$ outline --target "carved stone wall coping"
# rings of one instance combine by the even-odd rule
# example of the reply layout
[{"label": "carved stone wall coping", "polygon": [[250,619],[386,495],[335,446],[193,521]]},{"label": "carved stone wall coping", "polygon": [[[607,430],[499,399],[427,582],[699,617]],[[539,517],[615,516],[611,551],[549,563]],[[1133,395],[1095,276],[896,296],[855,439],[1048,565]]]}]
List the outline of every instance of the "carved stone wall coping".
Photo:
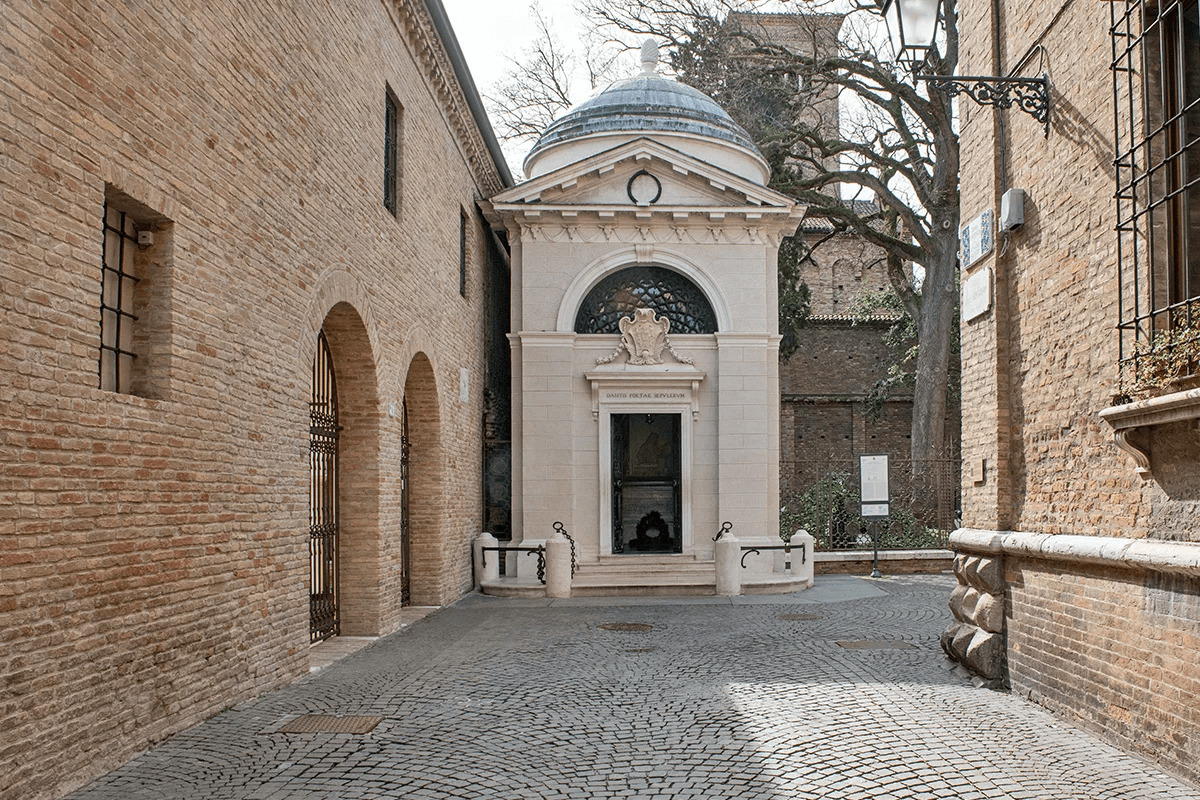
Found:
[{"label": "carved stone wall coping", "polygon": [[1099,416],[1113,428],[1114,443],[1135,461],[1137,473],[1145,479],[1151,473],[1151,463],[1147,437],[1135,435],[1137,429],[1158,425],[1200,418],[1200,389],[1191,389],[1109,408],[1099,411]]},{"label": "carved stone wall coping", "polygon": [[1116,430],[1134,427],[1142,427],[1200,418],[1200,389],[1191,389],[1122,405],[1110,407],[1099,412],[1099,417]]},{"label": "carved stone wall coping", "polygon": [[1115,537],[1099,537],[1063,534],[1039,534],[1030,532],[959,529],[951,534],[949,542],[953,550],[971,553],[991,554],[1002,553],[1016,556],[1127,569],[1175,573],[1200,577],[1200,543],[1175,542]]},{"label": "carved stone wall coping", "polygon": [[[953,558],[953,554],[950,550],[928,549],[917,549],[913,550],[881,550],[878,554],[879,561],[944,561],[948,562]],[[865,550],[857,551],[827,551],[814,553],[812,557],[817,562],[872,562],[873,555],[871,551]]]}]

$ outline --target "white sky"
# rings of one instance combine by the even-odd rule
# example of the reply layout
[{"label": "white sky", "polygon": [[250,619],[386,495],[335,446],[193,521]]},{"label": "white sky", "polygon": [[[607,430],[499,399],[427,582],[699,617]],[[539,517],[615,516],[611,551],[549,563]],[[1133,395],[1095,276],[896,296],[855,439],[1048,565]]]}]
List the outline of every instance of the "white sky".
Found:
[{"label": "white sky", "polygon": [[[521,50],[532,42],[535,34],[529,11],[531,0],[442,0],[478,88],[486,94],[497,77],[509,68],[507,58],[518,56]],[[553,19],[567,42],[566,34],[574,32],[575,14],[572,2],[543,2],[543,8]]]},{"label": "white sky", "polygon": [[[531,0],[442,0],[479,92],[485,96],[489,95],[495,83],[511,66],[510,59],[519,57],[523,49],[533,44],[536,34],[530,11]],[[562,42],[573,42],[579,35],[581,23],[570,0],[542,0],[542,10],[551,20]],[[529,148],[529,144],[500,142],[515,178],[521,179],[521,163]]]}]

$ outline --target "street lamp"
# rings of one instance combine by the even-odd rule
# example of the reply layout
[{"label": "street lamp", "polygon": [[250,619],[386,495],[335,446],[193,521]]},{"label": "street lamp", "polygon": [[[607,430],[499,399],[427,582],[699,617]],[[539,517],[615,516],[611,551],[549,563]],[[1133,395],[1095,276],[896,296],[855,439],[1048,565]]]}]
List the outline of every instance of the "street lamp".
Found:
[{"label": "street lamp", "polygon": [[937,27],[940,0],[883,0],[882,13],[886,20],[893,46],[897,59],[908,64],[915,72],[926,60],[933,45]]},{"label": "street lamp", "polygon": [[941,0],[879,0],[897,58],[909,66],[917,80],[925,80],[931,89],[953,97],[964,93],[977,104],[1006,109],[1015,105],[1042,123],[1045,137],[1050,133],[1048,79],[1044,73],[1038,78],[989,76],[946,76],[920,73],[933,49],[940,12]]}]

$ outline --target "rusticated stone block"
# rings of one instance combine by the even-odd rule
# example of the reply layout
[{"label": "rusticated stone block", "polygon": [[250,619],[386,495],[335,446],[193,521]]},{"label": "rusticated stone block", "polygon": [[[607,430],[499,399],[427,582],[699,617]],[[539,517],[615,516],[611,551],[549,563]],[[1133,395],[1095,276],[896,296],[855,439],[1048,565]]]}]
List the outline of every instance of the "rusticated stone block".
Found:
[{"label": "rusticated stone block", "polygon": [[959,623],[955,623],[942,632],[939,639],[941,647],[948,658],[952,660],[957,660],[952,648],[952,643],[954,636],[958,629]]},{"label": "rusticated stone block", "polygon": [[971,589],[967,586],[960,583],[953,591],[948,602],[948,605],[954,617],[960,622],[971,622],[970,615],[963,612],[963,601],[966,594]]},{"label": "rusticated stone block", "polygon": [[963,621],[973,624],[975,608],[981,596],[980,592],[972,587],[968,587],[963,596],[961,610]]},{"label": "rusticated stone block", "polygon": [[978,560],[975,571],[976,582],[972,584],[982,591],[995,595],[1001,595],[1005,590],[1004,567],[1003,558],[983,557]]},{"label": "rusticated stone block", "polygon": [[1004,670],[1005,642],[1002,634],[990,632],[980,629],[976,629],[974,634],[967,645],[963,662],[971,670],[988,679],[998,679],[1003,676]]},{"label": "rusticated stone block", "polygon": [[964,662],[968,648],[975,634],[979,630],[972,625],[967,624],[963,624],[958,627],[951,641],[951,651],[954,658],[960,662]]},{"label": "rusticated stone block", "polygon": [[997,633],[1003,632],[1005,620],[1004,613],[1004,600],[1002,595],[988,594],[981,594],[975,606],[971,621],[976,625],[988,632]]},{"label": "rusticated stone block", "polygon": [[964,574],[965,565],[968,557],[961,553],[954,556],[952,568],[955,575],[961,584],[966,584],[966,580]]},{"label": "rusticated stone block", "polygon": [[[971,626],[961,623],[954,623],[943,632],[940,637],[940,643],[943,650],[950,659],[957,662],[961,660],[962,656],[965,652],[965,648],[973,634]],[[955,642],[966,628],[966,635],[961,640],[962,646],[960,651],[955,651]]]},{"label": "rusticated stone block", "polygon": [[964,563],[962,574],[960,581],[978,590],[984,589],[979,579],[977,571],[981,558],[977,556],[969,556]]}]

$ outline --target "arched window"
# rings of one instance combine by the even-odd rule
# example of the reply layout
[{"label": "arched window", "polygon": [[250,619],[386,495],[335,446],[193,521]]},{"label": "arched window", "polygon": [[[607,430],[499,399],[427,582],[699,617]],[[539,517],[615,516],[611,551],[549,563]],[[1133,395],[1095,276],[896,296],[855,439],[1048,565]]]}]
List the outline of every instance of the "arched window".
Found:
[{"label": "arched window", "polygon": [[574,332],[584,334],[606,334],[619,333],[618,323],[620,318],[633,315],[634,309],[651,308],[660,316],[671,320],[671,334],[711,334],[717,331],[716,315],[711,305],[700,288],[682,274],[666,268],[653,266],[640,266],[623,269],[605,278],[591,289],[581,304],[574,325]]}]

